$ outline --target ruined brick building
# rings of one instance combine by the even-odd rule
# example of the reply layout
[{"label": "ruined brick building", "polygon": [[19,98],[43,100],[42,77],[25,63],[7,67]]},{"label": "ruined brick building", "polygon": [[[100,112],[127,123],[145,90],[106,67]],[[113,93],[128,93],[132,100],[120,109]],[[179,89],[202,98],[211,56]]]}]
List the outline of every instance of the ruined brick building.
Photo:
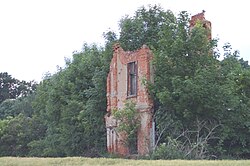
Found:
[{"label": "ruined brick building", "polygon": [[[114,52],[112,60],[110,66],[110,71],[108,75],[107,82],[107,110],[110,114],[111,110],[114,109],[122,109],[124,106],[124,102],[129,99],[136,103],[136,108],[140,113],[140,120],[141,124],[138,131],[137,146],[138,154],[143,155],[148,154],[150,150],[154,144],[154,131],[152,115],[153,103],[149,96],[148,91],[146,87],[142,82],[142,78],[148,80],[152,80],[152,66],[150,62],[152,59],[153,55],[149,48],[145,45],[140,49],[136,51],[132,52],[125,52],[117,43],[114,47]],[[124,143],[122,136],[116,131],[117,121],[109,114],[106,118],[107,138],[107,147],[109,152],[125,155],[129,155],[129,149]]]},{"label": "ruined brick building", "polygon": [[[118,43],[113,46],[113,56],[112,60],[110,64],[110,70],[107,79],[107,113],[105,117],[107,134],[107,146],[108,152],[122,155],[124,156],[129,155],[129,147],[124,144],[124,137],[115,129],[119,125],[113,116],[111,111],[114,109],[122,109],[126,100],[131,100],[136,103],[136,108],[139,113],[139,118],[140,124],[139,128],[137,132],[137,140],[136,147],[138,155],[144,155],[148,154],[154,146],[155,142],[155,127],[153,117],[153,102],[149,95],[147,87],[143,84],[143,80],[153,82],[153,70],[151,61],[153,57],[153,54],[149,48],[145,45],[144,45],[139,49],[135,51],[124,51]],[[192,28],[196,23],[199,20],[205,28],[211,29],[211,22],[207,21],[204,16],[204,12],[203,12],[196,15],[192,16],[190,23],[190,28]],[[208,37],[211,39],[211,32]]]}]

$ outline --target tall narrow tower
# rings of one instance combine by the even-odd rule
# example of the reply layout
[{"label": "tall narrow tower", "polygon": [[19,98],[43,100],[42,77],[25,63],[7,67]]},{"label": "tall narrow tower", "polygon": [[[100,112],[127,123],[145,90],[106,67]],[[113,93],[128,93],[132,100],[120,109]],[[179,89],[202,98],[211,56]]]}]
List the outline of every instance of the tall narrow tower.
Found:
[{"label": "tall narrow tower", "polygon": [[[110,70],[107,79],[107,113],[105,117],[106,122],[107,136],[107,148],[108,152],[116,154],[123,156],[131,155],[131,153],[141,155],[145,155],[149,154],[152,149],[154,145],[154,135],[153,108],[153,102],[149,94],[147,87],[143,82],[145,80],[153,82],[153,72],[152,65],[151,61],[153,57],[152,51],[144,44],[140,49],[133,51],[124,51],[118,43],[114,45],[114,51],[112,60],[110,64]],[[117,128],[121,122],[117,121],[112,114],[112,110],[116,110],[121,111],[124,107],[127,100],[133,101],[136,105],[135,107],[139,114],[139,127],[136,134],[136,139],[134,143],[134,147],[129,146],[125,143],[127,138],[123,133],[118,131]],[[131,149],[136,149],[132,153]]]}]

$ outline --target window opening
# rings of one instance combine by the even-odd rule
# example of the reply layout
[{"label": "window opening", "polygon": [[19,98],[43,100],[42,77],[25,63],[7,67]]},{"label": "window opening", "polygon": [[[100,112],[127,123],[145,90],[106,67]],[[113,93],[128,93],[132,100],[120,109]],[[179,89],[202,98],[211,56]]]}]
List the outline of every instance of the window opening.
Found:
[{"label": "window opening", "polygon": [[136,94],[137,90],[137,63],[135,62],[130,62],[132,63],[128,63],[128,76],[127,95],[130,96],[135,96],[137,93]]}]

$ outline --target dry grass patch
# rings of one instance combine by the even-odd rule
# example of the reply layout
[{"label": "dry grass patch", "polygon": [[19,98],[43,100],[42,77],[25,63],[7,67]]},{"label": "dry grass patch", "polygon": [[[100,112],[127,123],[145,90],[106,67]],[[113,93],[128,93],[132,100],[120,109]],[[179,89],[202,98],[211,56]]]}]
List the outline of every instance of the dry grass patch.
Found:
[{"label": "dry grass patch", "polygon": [[249,166],[250,164],[250,160],[195,160],[134,160],[120,159],[98,158],[91,158],[77,157],[55,158],[31,158],[1,157],[0,160],[0,165],[3,166],[103,166],[107,165],[112,166]]}]

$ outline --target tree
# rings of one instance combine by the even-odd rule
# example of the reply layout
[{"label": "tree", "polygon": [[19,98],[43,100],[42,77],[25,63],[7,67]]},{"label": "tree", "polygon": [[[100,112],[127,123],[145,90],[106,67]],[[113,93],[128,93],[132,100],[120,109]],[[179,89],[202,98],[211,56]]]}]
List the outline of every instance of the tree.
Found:
[{"label": "tree", "polygon": [[122,18],[119,25],[120,29],[120,36],[119,41],[121,45],[124,50],[135,50],[139,48],[144,44],[156,49],[159,47],[158,43],[160,39],[162,34],[158,32],[162,32],[163,28],[167,26],[173,26],[172,24],[176,23],[176,19],[174,15],[170,10],[166,11],[163,10],[160,6],[154,5],[155,6],[142,7],[136,11],[133,17],[126,16]]},{"label": "tree", "polygon": [[17,113],[13,111],[13,107],[15,102],[13,99],[8,99],[6,100],[0,104],[0,119],[2,120],[7,118],[8,117],[13,117],[17,115]]},{"label": "tree", "polygon": [[4,73],[0,73],[0,103],[1,103],[6,99],[14,99],[18,96],[17,87],[16,89],[17,80],[13,78],[7,73],[6,72]]},{"label": "tree", "polygon": [[[38,87],[36,98],[34,104],[37,113],[45,122],[47,126],[46,137],[42,140],[31,143],[33,155],[50,156],[77,156],[81,155],[88,156],[94,156],[99,155],[105,148],[105,127],[103,118],[106,110],[106,86],[107,68],[105,51],[95,45],[91,46],[85,44],[82,51],[73,55],[72,61],[67,61],[66,67],[42,82]],[[40,154],[37,154],[37,148],[41,148]]]},{"label": "tree", "polygon": [[34,92],[36,88],[37,83],[33,81],[28,82],[24,81],[20,81],[17,79],[11,77],[7,72],[2,72],[4,73],[0,73],[0,103],[7,99],[15,99],[18,97],[22,96],[26,96]]},{"label": "tree", "polygon": [[[157,51],[155,55],[155,81],[151,91],[155,98],[157,109],[155,116],[158,123],[157,127],[161,134],[162,142],[167,141],[167,136],[171,136],[173,139],[180,138],[184,131],[196,131],[195,126],[196,121],[204,122],[210,125],[204,125],[205,128],[199,132],[199,139],[205,138],[207,134],[205,130],[214,126],[218,126],[213,132],[213,138],[206,142],[206,157],[213,156],[220,156],[227,155],[237,157],[246,157],[249,153],[249,148],[246,148],[249,143],[248,138],[250,133],[247,131],[249,126],[245,123],[250,114],[248,108],[249,98],[244,94],[247,94],[248,85],[244,86],[244,90],[238,88],[243,86],[241,83],[246,84],[239,80],[246,79],[245,74],[249,72],[247,68],[237,59],[236,52],[232,54],[228,51],[226,58],[222,61],[216,60],[211,54],[211,49],[209,42],[199,41],[202,39],[206,41],[206,37],[199,32],[203,31],[200,27],[196,27],[197,29],[192,34],[191,38],[182,40],[178,39],[182,45],[178,47],[170,46],[175,48],[175,56],[171,56],[172,52],[169,49]],[[169,126],[165,120],[170,117],[176,122]],[[188,138],[189,141],[197,143],[197,136]],[[185,44],[187,49],[180,51]],[[175,127],[174,132],[170,130]],[[200,42],[204,44],[199,46]],[[182,143],[188,140],[184,139]],[[168,126],[169,131],[165,126]]]},{"label": "tree", "polygon": [[34,117],[33,118],[27,117],[21,114],[20,113],[17,117],[10,119],[2,120],[0,123],[5,123],[4,127],[1,129],[0,136],[0,156],[27,156],[29,152],[29,148],[28,145],[31,141],[40,139],[45,131],[45,128],[42,122],[38,119]]},{"label": "tree", "polygon": [[31,104],[34,98],[34,93],[36,89],[36,82],[32,81],[28,82],[24,81],[19,81],[18,79],[12,78],[9,74],[5,72],[6,73],[0,73],[0,120],[1,125],[0,130],[1,130],[0,135],[0,155],[3,156],[9,155],[16,156],[24,156],[28,155],[29,149],[28,144],[31,140],[35,140],[42,136],[43,131],[43,127],[41,122],[33,116],[34,110]]},{"label": "tree", "polygon": [[16,99],[7,99],[0,104],[0,119],[5,119],[8,117],[15,117],[21,113],[26,116],[28,117],[32,117],[34,110],[32,106],[32,102],[34,98],[35,94],[31,94],[28,96],[24,97],[20,97]]},{"label": "tree", "polygon": [[[249,103],[250,100],[249,95],[249,88],[250,88],[248,83],[250,70],[247,66],[248,64],[242,66],[242,59],[237,59],[240,57],[235,56],[237,52],[228,54],[221,62],[221,66],[222,73],[226,81],[228,86],[226,88],[230,93],[226,100],[227,104],[227,108],[223,111],[221,119],[223,126],[222,130],[220,132],[222,136],[219,145],[221,145],[224,151],[224,155],[232,156],[236,158],[249,158],[250,151],[249,147],[250,143],[249,139],[248,139],[250,135],[249,130],[249,116],[250,118]],[[231,103],[230,105],[227,103]]]},{"label": "tree", "polygon": [[[202,157],[230,155],[237,157],[243,157],[248,155],[249,151],[246,147],[249,143],[247,139],[249,132],[247,132],[249,124],[241,123],[247,121],[246,117],[249,117],[248,104],[248,86],[247,82],[248,64],[243,60],[238,60],[239,51],[232,52],[230,44],[225,45],[224,50],[225,59],[221,62],[215,58],[219,56],[217,52],[213,51],[217,45],[217,41],[208,39],[208,31],[198,22],[192,30],[189,27],[189,16],[186,12],[182,12],[176,17],[169,11],[165,12],[159,7],[155,6],[153,7],[149,6],[147,10],[144,6],[136,11],[133,17],[125,17],[121,20],[120,27],[121,31],[119,41],[125,50],[133,50],[138,49],[141,45],[146,44],[154,51],[154,65],[155,69],[154,84],[148,83],[150,91],[155,103],[155,116],[157,125],[158,137],[158,143],[164,142],[168,142],[168,138],[174,139],[178,137],[185,131],[196,131],[197,121],[206,124],[201,130],[197,130],[200,136],[194,135],[188,139],[195,144],[197,139],[205,138],[208,133],[208,128],[213,129],[212,137],[207,141],[205,147],[206,155]],[[182,138],[180,141],[185,142],[187,140]],[[241,134],[240,131],[246,131]]]}]

